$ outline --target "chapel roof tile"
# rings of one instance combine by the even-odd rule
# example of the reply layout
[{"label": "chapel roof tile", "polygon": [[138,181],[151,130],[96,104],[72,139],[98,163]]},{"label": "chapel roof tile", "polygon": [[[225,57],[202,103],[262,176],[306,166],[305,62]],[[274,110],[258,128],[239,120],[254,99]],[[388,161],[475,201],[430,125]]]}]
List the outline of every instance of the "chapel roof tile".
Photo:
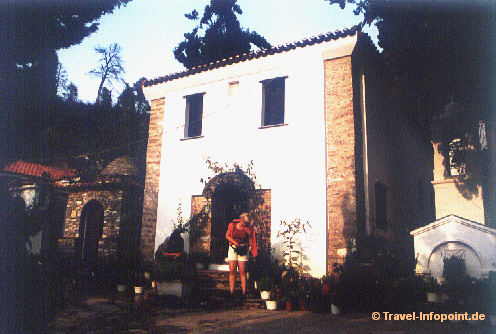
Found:
[{"label": "chapel roof tile", "polygon": [[17,161],[7,166],[3,169],[6,172],[23,175],[41,178],[44,172],[49,174],[51,180],[57,180],[67,178],[73,178],[77,176],[75,170],[69,169],[58,168],[54,167],[41,165],[33,163],[21,161]]}]

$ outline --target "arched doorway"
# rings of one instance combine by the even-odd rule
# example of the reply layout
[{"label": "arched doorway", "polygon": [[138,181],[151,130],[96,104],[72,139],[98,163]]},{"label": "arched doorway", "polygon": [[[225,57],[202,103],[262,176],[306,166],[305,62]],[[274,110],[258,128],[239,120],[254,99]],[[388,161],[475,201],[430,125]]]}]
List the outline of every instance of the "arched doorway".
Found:
[{"label": "arched doorway", "polygon": [[256,189],[253,181],[241,171],[219,173],[206,184],[201,195],[193,195],[191,216],[204,215],[205,223],[198,226],[196,231],[190,235],[190,252],[204,252],[208,253],[213,263],[223,263],[227,256],[228,244],[225,236],[228,225],[233,219],[238,218],[241,212],[251,212],[257,237],[257,244],[259,249],[270,249],[271,201],[271,189]]},{"label": "arched doorway", "polygon": [[238,218],[241,213],[249,211],[249,198],[248,194],[235,184],[229,183],[222,183],[216,187],[211,198],[212,209],[211,224],[211,236],[210,255],[213,261],[220,263],[222,263],[227,256],[228,248],[228,244],[225,238],[228,225],[232,220]]},{"label": "arched doorway", "polygon": [[78,258],[85,269],[90,269],[96,260],[98,253],[98,245],[103,233],[104,210],[101,204],[96,200],[90,200],[84,207],[82,211],[79,229],[79,245]]},{"label": "arched doorway", "polygon": [[228,246],[225,236],[228,225],[232,220],[239,217],[240,213],[250,211],[250,200],[256,191],[253,181],[241,171],[237,170],[238,171],[222,173],[214,177],[206,184],[202,194],[205,198],[209,199],[211,204],[210,221],[210,231],[206,231],[210,237],[210,245],[208,245],[211,261],[222,264],[227,256]]}]

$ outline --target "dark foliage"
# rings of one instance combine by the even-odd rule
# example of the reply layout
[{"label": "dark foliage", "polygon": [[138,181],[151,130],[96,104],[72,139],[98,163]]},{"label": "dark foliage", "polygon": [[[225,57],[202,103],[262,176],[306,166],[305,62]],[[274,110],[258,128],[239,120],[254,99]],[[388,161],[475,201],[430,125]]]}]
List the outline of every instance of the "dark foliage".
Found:
[{"label": "dark foliage", "polygon": [[[495,32],[496,24],[496,3],[492,1],[450,1],[440,0],[418,1],[350,0],[326,0],[333,4],[337,4],[342,8],[349,4],[355,7],[355,14],[364,13],[364,23],[377,24],[379,45],[383,50],[382,55],[391,72],[392,83],[391,98],[395,107],[405,113],[425,133],[433,140],[442,144],[442,153],[447,157],[451,151],[449,145],[453,139],[461,139],[468,154],[461,164],[464,174],[457,183],[460,192],[467,197],[477,194],[477,185],[482,185],[487,219],[496,223],[495,210],[496,196],[494,192],[496,185],[496,173],[490,167],[496,159],[496,137],[493,132],[496,121],[496,105],[493,97],[496,86],[496,78],[494,71],[496,64],[494,53],[496,46]],[[487,138],[487,148],[481,147],[478,134],[478,121],[485,122]]]},{"label": "dark foliage", "polygon": [[[174,50],[174,57],[187,68],[191,68],[200,65],[231,57],[237,55],[249,52],[253,45],[259,48],[267,48],[271,46],[264,38],[257,33],[241,27],[236,15],[243,12],[235,0],[211,0],[210,4],[205,7],[204,13],[200,20],[200,24],[189,33],[185,33],[185,40],[178,45]],[[195,21],[199,19],[198,13],[195,9],[193,12],[185,15],[186,18]],[[199,30],[206,26],[203,37],[199,35]]]},{"label": "dark foliage", "polygon": [[29,0],[25,1],[0,1],[0,17],[2,21],[2,29],[0,29],[0,45],[2,45],[0,67],[0,109],[1,113],[0,128],[2,146],[0,164],[14,158],[35,159],[46,158],[50,151],[49,145],[40,144],[40,137],[49,124],[49,120],[54,116],[53,108],[56,104],[58,59],[55,51],[80,43],[85,37],[98,30],[97,19],[104,14],[112,13],[114,9],[126,4],[130,0],[69,1],[40,1]]},{"label": "dark foliage", "polygon": [[393,242],[383,238],[364,237],[358,241],[356,249],[349,249],[345,264],[334,264],[337,279],[335,283],[335,301],[345,312],[358,311],[389,310],[404,310],[409,304],[409,300],[413,302],[421,300],[419,293],[422,281],[414,276],[415,262],[406,242]]}]

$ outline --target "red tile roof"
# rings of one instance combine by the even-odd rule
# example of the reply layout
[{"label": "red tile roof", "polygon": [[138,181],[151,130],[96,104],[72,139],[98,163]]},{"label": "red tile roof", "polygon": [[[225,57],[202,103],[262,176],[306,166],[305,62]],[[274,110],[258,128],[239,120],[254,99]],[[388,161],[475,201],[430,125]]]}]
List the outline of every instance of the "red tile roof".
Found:
[{"label": "red tile roof", "polygon": [[190,69],[149,80],[143,81],[143,86],[147,87],[180,78],[192,75],[212,69],[218,68],[256,58],[264,57],[275,54],[291,50],[332,40],[336,40],[340,38],[354,35],[359,31],[361,31],[362,25],[360,24],[348,29],[343,29],[342,31],[330,32],[291,43],[251,52],[239,55],[207,64],[197,66]]},{"label": "red tile roof", "polygon": [[37,177],[41,178],[43,173],[47,172],[52,180],[57,180],[65,178],[72,178],[77,176],[75,170],[58,168],[20,161],[18,161],[5,167],[4,171],[12,173]]}]

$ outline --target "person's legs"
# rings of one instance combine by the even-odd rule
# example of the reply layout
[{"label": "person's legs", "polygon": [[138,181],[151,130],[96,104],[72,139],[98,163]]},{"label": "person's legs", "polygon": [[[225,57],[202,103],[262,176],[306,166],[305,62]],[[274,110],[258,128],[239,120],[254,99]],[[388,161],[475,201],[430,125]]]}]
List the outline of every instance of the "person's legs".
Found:
[{"label": "person's legs", "polygon": [[232,260],[230,260],[229,263],[229,282],[230,292],[232,296],[234,294],[234,290],[236,278],[236,272],[238,264],[238,261]]},{"label": "person's legs", "polygon": [[238,259],[238,263],[240,275],[241,285],[243,296],[247,295],[246,294],[246,285],[247,281],[246,272],[246,261],[239,261]]}]

